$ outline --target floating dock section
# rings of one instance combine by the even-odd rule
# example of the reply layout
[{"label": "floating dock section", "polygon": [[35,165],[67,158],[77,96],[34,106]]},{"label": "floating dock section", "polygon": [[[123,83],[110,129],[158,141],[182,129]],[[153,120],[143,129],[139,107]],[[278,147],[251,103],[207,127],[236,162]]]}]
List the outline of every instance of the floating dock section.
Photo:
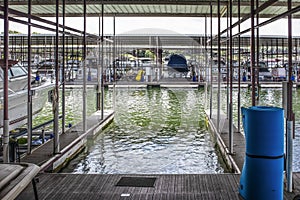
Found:
[{"label": "floating dock section", "polygon": [[100,131],[113,121],[114,117],[114,111],[109,110],[104,112],[104,116],[101,120],[101,111],[97,111],[87,118],[87,130],[83,133],[82,122],[72,127],[62,134],[60,134],[60,145],[61,149],[59,154],[53,154],[53,140],[50,140],[33,150],[31,154],[27,154],[21,158],[21,162],[33,163],[41,167],[41,171],[47,171],[51,172],[53,171],[57,171],[62,168],[65,164],[82,150],[85,146],[87,137],[92,137],[96,135]]},{"label": "floating dock section", "polygon": [[217,110],[213,109],[212,112],[211,119],[209,118],[210,114],[210,111],[208,110],[205,111],[207,116],[207,120],[215,142],[216,142],[218,150],[219,150],[223,157],[224,162],[231,173],[241,173],[242,168],[243,166],[245,151],[245,140],[243,134],[237,132],[237,128],[233,127],[234,146],[236,152],[239,152],[239,154],[230,154],[228,147],[229,145],[229,123],[226,115],[221,111],[220,112],[220,116],[219,131],[217,128]]}]

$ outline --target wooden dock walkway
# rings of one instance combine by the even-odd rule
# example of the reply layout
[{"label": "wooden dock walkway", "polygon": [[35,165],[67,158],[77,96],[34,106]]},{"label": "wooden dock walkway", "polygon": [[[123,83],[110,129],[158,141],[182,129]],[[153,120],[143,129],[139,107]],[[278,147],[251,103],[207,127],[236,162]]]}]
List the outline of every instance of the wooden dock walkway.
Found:
[{"label": "wooden dock walkway", "polygon": [[26,154],[21,158],[21,162],[30,163],[36,164],[41,167],[41,170],[46,170],[50,171],[59,169],[63,165],[66,160],[71,158],[77,152],[81,150],[85,145],[86,137],[93,135],[101,130],[105,126],[113,120],[114,115],[114,111],[105,111],[104,114],[103,121],[101,118],[101,111],[98,111],[93,114],[87,118],[87,130],[88,131],[84,132],[82,126],[82,122],[72,127],[62,134],[60,134],[60,148],[61,150],[59,154],[53,154],[53,140],[49,140],[49,141],[33,150],[31,154]]},{"label": "wooden dock walkway", "polygon": [[15,199],[32,181],[39,171],[39,167],[33,164],[28,163],[16,164],[5,164],[1,163],[0,166],[0,199],[3,200],[8,200]]},{"label": "wooden dock walkway", "polygon": [[[80,175],[76,174],[42,174],[40,177],[40,183],[38,184],[39,198],[40,200],[47,199],[68,199],[77,200],[81,199],[114,200],[118,199],[143,200],[151,199],[156,200],[163,200],[192,199],[196,199],[200,200],[205,199],[221,199],[232,200],[239,199],[238,190],[237,191],[238,186],[239,176],[235,174],[205,174],[175,175],[134,175],[131,177],[147,177],[156,178],[154,185],[154,187],[137,187],[115,186],[122,176],[128,177],[131,175],[92,175],[84,174]],[[17,199],[28,199],[32,198],[31,187],[30,185],[27,190],[20,195]]]},{"label": "wooden dock walkway", "polygon": [[[103,200],[167,200],[241,200],[238,189],[239,187],[240,173],[210,174],[145,174],[141,175],[131,174],[70,174],[42,173],[38,175],[39,182],[37,186],[38,195],[40,200],[47,199],[65,199],[80,200],[78,199]],[[245,150],[243,150],[244,146],[242,142],[244,142],[242,134],[234,138],[234,149],[235,153],[231,155],[233,159],[237,161],[236,167],[242,171],[243,158]],[[300,200],[294,197],[300,193],[300,173],[294,173],[294,189],[293,193],[284,192],[284,200]],[[18,196],[17,200],[30,199],[34,197],[32,185],[28,185],[26,189]],[[225,119],[220,136],[225,146],[228,145],[228,131],[226,135],[226,129],[228,129],[226,118]],[[128,182],[122,186],[118,186],[120,180],[125,177],[135,179],[132,183]],[[145,179],[155,179],[154,185],[144,185]],[[213,123],[214,118],[210,123]]]},{"label": "wooden dock walkway", "polygon": [[[242,200],[238,192],[239,180],[240,174],[183,174],[161,175],[128,175],[106,174],[39,174],[39,182],[37,185],[38,195],[40,200],[55,200],[60,199],[69,200],[80,200],[84,199],[95,200]],[[141,178],[155,178],[154,187],[132,186],[116,186],[118,182],[122,177]],[[28,185],[28,187],[18,196],[17,200],[34,199],[32,185]],[[284,193],[284,200],[292,200],[297,193],[299,194],[299,182],[297,183],[294,193]],[[295,180],[299,180],[300,176],[299,172],[294,174]]]},{"label": "wooden dock walkway", "polygon": [[[37,186],[38,195],[40,200],[47,199],[70,199],[75,200],[80,199],[115,200],[145,200],[149,199],[154,200],[182,200],[186,199],[193,200],[241,200],[238,190],[239,186],[240,175],[243,165],[245,153],[245,137],[234,129],[234,153],[229,155],[228,150],[229,143],[228,128],[229,123],[224,113],[221,116],[220,132],[216,138],[219,142],[220,149],[223,153],[233,169],[235,173],[213,174],[134,174],[74,174],[40,173],[38,176],[39,182]],[[293,173],[294,183],[294,189],[292,193],[284,192],[284,200],[300,200],[300,198],[295,198],[295,196],[300,194],[300,173]],[[28,185],[26,189],[17,197],[18,200],[29,199],[33,199],[34,195],[32,185]],[[216,131],[216,114],[215,112],[209,122],[212,130]],[[119,181],[123,178],[135,179],[131,182],[127,182],[124,186],[119,186]],[[155,179],[153,186],[144,185],[145,179]]]},{"label": "wooden dock walkway", "polygon": [[[120,80],[114,83],[115,82],[106,82],[104,83],[105,87],[111,88],[114,85],[119,88],[126,87],[126,88],[131,87],[136,88],[136,87],[140,88],[155,87],[169,87],[171,88],[176,87],[201,88],[205,87],[210,84],[211,83],[209,83],[205,81],[198,82],[194,82],[188,79],[182,78],[174,79],[167,78],[157,81],[146,82],[148,81],[141,82],[133,81]],[[260,80],[259,87],[264,88],[282,88],[282,81],[261,81]],[[67,83],[67,87],[77,86],[82,87],[82,82],[80,81],[72,81],[74,82],[69,82]],[[241,82],[240,85],[241,88],[247,88],[251,87],[251,82],[249,81],[245,81],[247,82]],[[86,86],[91,86],[99,84],[95,81],[89,81]],[[233,88],[237,88],[239,86],[237,81],[233,81]],[[227,87],[227,81],[223,81],[222,83],[221,81],[221,87]],[[295,89],[300,87],[300,82],[295,82],[294,85]],[[218,83],[216,82],[213,84],[215,85]]]}]

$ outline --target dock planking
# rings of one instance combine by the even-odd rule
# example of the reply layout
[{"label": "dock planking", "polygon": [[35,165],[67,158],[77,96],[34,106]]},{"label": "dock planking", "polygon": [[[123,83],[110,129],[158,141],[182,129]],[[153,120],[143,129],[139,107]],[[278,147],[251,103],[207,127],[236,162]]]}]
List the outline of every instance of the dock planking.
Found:
[{"label": "dock planking", "polygon": [[[227,184],[230,179],[237,179],[240,177],[235,174],[185,174],[163,175],[130,175],[136,177],[155,177],[156,181],[154,187],[118,187],[116,184],[122,176],[129,176],[127,175],[105,174],[102,175],[98,174],[39,174],[39,182],[37,185],[39,199],[74,199],[72,200],[88,198],[89,199],[158,199],[212,199],[239,199],[238,190],[237,191],[238,185]],[[16,199],[28,199],[32,198],[31,186],[30,186]]]},{"label": "dock planking", "polygon": [[[82,122],[72,127],[62,134],[60,134],[60,143],[61,155],[53,153],[53,140],[50,140],[42,145],[34,149],[31,154],[27,154],[20,158],[21,162],[30,163],[37,164],[35,165],[41,166],[45,164],[50,163],[55,161],[54,157],[60,158],[63,154],[67,154],[69,149],[76,145],[83,147],[84,145],[78,144],[81,142],[81,138],[85,138],[89,136],[94,136],[94,131],[98,129],[102,125],[105,123],[110,123],[108,122],[113,116],[114,112],[110,111],[104,113],[103,119],[101,119],[100,111],[88,117],[86,122],[87,126],[87,130],[88,131],[84,132],[82,126]],[[78,147],[78,152],[81,149]],[[77,140],[79,142],[73,142]],[[75,145],[69,145],[73,143]]]},{"label": "dock planking", "polygon": [[23,163],[21,164],[0,164],[0,199],[5,200],[15,199],[27,186],[27,185],[31,183],[34,178],[38,173],[40,169],[38,166],[28,163]]},{"label": "dock planking", "polygon": [[[105,199],[118,199],[122,200],[129,199],[134,200],[143,199],[162,200],[187,199],[191,200],[196,199],[211,200],[220,199],[229,200],[242,199],[239,195],[238,191],[240,174],[233,174],[229,173],[221,174],[161,174],[157,175],[149,174],[140,175],[100,174],[69,174],[43,173],[39,175],[39,182],[37,185],[39,199]],[[154,187],[119,187],[115,184],[124,176],[143,177],[157,177]],[[244,139],[243,134],[234,131],[234,154],[232,156],[236,162],[241,171],[245,153]],[[300,193],[299,181],[300,173],[294,173],[294,193],[289,193],[284,190],[284,200],[292,200],[296,194]],[[34,196],[31,184],[19,195],[17,199],[33,199]],[[228,122],[225,118],[220,135],[226,146],[228,146]]]},{"label": "dock planking", "polygon": [[[69,174],[46,173],[38,175],[39,181],[37,187],[39,198],[41,200],[46,199],[50,200],[63,199],[68,200],[66,199],[78,200],[83,199],[96,200],[116,200],[123,200],[127,199],[134,200],[143,200],[147,199],[156,200],[174,200],[178,199],[183,200],[217,200],[241,200],[238,191],[239,181],[240,175],[228,173],[226,174],[160,174],[156,175],[150,174],[139,175],[105,174]],[[156,181],[153,187],[123,187],[115,186],[122,176],[143,177],[155,177]],[[26,189],[17,197],[17,200],[30,199],[34,198],[33,194],[32,185],[28,185]],[[299,194],[300,190],[299,184],[295,184],[295,188],[293,193],[284,192],[284,200],[292,200],[296,194]],[[298,181],[300,177],[300,173],[294,173],[294,178]]]}]

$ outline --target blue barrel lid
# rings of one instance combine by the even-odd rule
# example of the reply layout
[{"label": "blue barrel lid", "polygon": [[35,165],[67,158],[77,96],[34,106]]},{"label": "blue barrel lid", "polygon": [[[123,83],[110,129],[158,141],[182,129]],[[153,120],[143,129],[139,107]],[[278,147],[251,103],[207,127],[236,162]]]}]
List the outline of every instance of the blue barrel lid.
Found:
[{"label": "blue barrel lid", "polygon": [[252,106],[247,109],[249,109],[257,111],[279,111],[283,110],[282,108],[270,106]]}]

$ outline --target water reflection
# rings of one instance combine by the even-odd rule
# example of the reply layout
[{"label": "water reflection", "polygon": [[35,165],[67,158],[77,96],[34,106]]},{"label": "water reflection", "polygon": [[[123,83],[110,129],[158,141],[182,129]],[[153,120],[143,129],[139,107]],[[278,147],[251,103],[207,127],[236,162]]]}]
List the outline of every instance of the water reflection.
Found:
[{"label": "water reflection", "polygon": [[[102,134],[94,141],[89,141],[89,148],[72,162],[64,172],[85,173],[218,173],[224,171],[220,165],[211,140],[210,135],[205,129],[204,113],[205,97],[203,90],[167,89],[118,89],[116,93],[116,110],[114,123]],[[300,171],[300,105],[298,101],[300,90],[294,89],[293,106],[295,114],[295,131],[293,171]],[[278,89],[262,88],[260,91],[260,98],[259,105],[275,106],[281,107],[282,92],[280,88]],[[241,88],[241,106],[247,107],[251,106],[251,91],[247,88]],[[236,88],[233,92],[234,125],[237,125],[237,100],[238,94]],[[112,108],[113,92],[110,90],[105,92],[105,108]],[[224,89],[221,95],[222,98],[221,105],[222,110],[226,112],[226,90]],[[91,112],[94,108],[94,92],[92,89],[89,93]],[[72,96],[82,96],[76,91],[72,91]],[[217,95],[214,92],[213,96],[215,109]],[[68,99],[72,103],[72,98]]]},{"label": "water reflection", "polygon": [[71,163],[65,171],[77,173],[148,173],[161,174],[165,173],[169,174],[186,173],[220,173],[224,171],[219,162],[210,135],[205,128],[204,123],[203,100],[203,91],[193,90],[176,90],[160,89],[144,90],[122,89],[117,91],[115,120],[93,143],[84,154]]}]

